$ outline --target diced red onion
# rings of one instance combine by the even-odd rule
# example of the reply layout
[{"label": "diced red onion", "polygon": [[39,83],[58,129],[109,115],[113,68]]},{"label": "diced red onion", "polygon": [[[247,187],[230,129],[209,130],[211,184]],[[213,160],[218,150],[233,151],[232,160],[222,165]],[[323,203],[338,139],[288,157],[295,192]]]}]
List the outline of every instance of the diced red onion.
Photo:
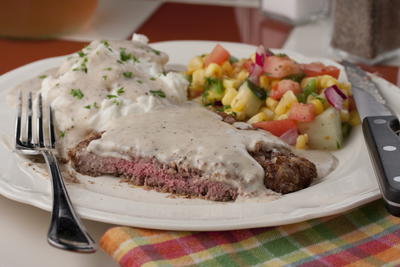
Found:
[{"label": "diced red onion", "polygon": [[282,140],[290,145],[295,145],[297,140],[298,134],[297,129],[293,128],[291,128],[280,136],[280,140],[281,138]]},{"label": "diced red onion", "polygon": [[263,72],[263,68],[257,64],[252,64],[251,66],[251,70],[249,76],[249,80],[255,84],[258,85],[259,83],[259,78],[262,74]]},{"label": "diced red onion", "polygon": [[261,67],[263,67],[264,63],[264,62],[266,51],[263,45],[262,45],[258,46],[258,47],[256,51],[255,59],[255,63]]},{"label": "diced red onion", "polygon": [[324,93],[327,100],[333,107],[339,110],[343,108],[343,103],[346,98],[347,100],[347,96],[335,85],[334,85],[325,89]]}]

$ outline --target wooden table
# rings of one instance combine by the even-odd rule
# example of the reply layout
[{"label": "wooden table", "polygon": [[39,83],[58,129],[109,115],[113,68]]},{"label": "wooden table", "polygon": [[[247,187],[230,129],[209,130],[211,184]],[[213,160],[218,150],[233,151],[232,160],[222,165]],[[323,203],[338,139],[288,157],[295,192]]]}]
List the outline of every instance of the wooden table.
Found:
[{"label": "wooden table", "polygon": [[[257,45],[261,43],[267,47],[278,48],[283,46],[293,27],[287,24],[269,19],[255,9],[240,7],[214,6],[164,3],[136,32],[147,35],[152,42],[172,40],[213,40],[239,42]],[[45,239],[50,215],[48,213],[27,205],[17,203],[0,196],[0,209],[1,213],[0,228],[0,266],[116,266],[109,257],[100,252],[90,255],[84,255],[74,254],[58,250],[48,246]],[[23,65],[40,59],[68,54],[77,51],[88,43],[59,40],[14,40],[0,39],[0,75]],[[400,84],[399,68],[391,66],[364,67],[371,71],[376,72],[394,83]],[[102,223],[85,221],[85,223],[97,239],[111,225]]]}]

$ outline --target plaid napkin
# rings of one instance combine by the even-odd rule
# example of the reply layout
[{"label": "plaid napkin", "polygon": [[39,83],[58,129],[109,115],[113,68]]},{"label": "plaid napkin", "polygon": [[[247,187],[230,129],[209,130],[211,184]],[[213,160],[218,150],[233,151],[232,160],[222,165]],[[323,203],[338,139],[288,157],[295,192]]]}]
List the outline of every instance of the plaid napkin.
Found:
[{"label": "plaid napkin", "polygon": [[342,215],[337,215],[279,227],[215,232],[181,232],[150,230],[126,227],[117,227],[109,229],[104,235],[100,242],[101,248],[110,255],[123,267],[144,266],[279,266],[287,265],[296,266],[391,266],[400,265],[400,219],[389,215],[384,208],[383,201],[378,200]]}]

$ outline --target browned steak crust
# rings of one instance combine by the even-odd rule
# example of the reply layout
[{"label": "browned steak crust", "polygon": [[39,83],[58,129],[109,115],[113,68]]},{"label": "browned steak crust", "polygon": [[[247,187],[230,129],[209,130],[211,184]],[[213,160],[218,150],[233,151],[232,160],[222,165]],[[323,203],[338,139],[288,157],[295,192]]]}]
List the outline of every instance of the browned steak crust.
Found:
[{"label": "browned steak crust", "polygon": [[258,152],[254,153],[251,153],[255,160],[265,169],[265,174],[264,185],[271,190],[284,194],[300,190],[309,186],[313,180],[313,179],[317,177],[317,172],[316,167],[313,163],[306,159],[295,155],[291,153],[273,152],[268,153],[262,152]]},{"label": "browned steak crust", "polygon": [[[202,198],[217,201],[231,201],[236,199],[238,195],[238,189],[235,187],[226,183],[214,181],[205,177],[202,171],[194,168],[183,167],[172,164],[165,164],[161,163],[154,158],[150,158],[132,157],[128,160],[114,157],[103,157],[89,152],[85,149],[91,141],[96,139],[101,138],[101,134],[91,134],[68,153],[73,167],[80,173],[91,176],[108,175],[118,176],[127,178],[129,182],[135,185],[149,187],[158,191]],[[264,183],[265,187],[277,192],[285,194],[299,190],[309,186],[314,178],[318,176],[315,165],[311,162],[304,158],[299,157],[289,152],[263,151],[260,146],[255,152],[249,152],[265,171]]]}]

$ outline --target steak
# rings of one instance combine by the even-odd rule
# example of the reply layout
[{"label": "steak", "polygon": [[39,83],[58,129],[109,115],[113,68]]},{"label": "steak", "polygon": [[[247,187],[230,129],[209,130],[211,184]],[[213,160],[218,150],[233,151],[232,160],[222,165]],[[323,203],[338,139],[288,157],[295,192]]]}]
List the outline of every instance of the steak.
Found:
[{"label": "steak", "polygon": [[[82,174],[92,176],[109,175],[123,177],[130,183],[137,186],[142,186],[162,192],[170,193],[192,197],[197,197],[217,201],[231,201],[236,199],[238,195],[238,188],[233,185],[220,181],[216,181],[210,176],[198,169],[179,166],[174,163],[168,164],[159,162],[156,158],[144,158],[136,156],[131,156],[129,160],[121,158],[105,156],[100,156],[90,152],[86,149],[90,142],[101,137],[102,133],[96,133],[89,136],[75,147],[69,151],[69,157],[73,167],[76,171]],[[299,190],[309,186],[312,181],[317,175],[316,166],[306,159],[297,156],[289,152],[263,151],[260,147],[258,150],[249,154],[263,167],[265,174],[264,183],[265,187],[277,192],[285,194]]]}]

